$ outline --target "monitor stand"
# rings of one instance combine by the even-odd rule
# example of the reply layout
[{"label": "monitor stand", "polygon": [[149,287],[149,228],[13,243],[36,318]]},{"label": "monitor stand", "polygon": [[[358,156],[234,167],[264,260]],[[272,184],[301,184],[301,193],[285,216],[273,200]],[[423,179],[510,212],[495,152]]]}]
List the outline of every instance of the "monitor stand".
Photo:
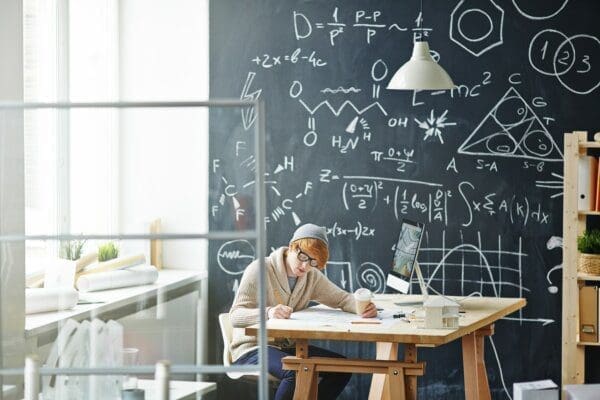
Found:
[{"label": "monitor stand", "polygon": [[415,260],[414,264],[414,268],[413,268],[417,275],[417,278],[422,296],[422,301],[402,301],[394,302],[395,305],[402,306],[422,306],[428,300],[428,296],[427,286],[424,280],[419,264]]}]

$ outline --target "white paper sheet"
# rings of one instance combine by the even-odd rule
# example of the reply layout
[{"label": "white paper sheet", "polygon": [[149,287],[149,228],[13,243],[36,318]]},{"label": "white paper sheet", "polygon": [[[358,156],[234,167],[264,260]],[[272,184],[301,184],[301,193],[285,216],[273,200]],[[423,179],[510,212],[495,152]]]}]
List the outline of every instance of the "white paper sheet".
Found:
[{"label": "white paper sheet", "polygon": [[79,277],[76,285],[80,292],[88,292],[119,288],[123,287],[144,285],[154,283],[158,278],[158,271],[154,266],[148,265],[141,265],[119,270],[86,275]]},{"label": "white paper sheet", "polygon": [[295,320],[324,323],[329,324],[344,323],[348,323],[359,318],[356,314],[345,312],[338,309],[327,308],[323,306],[316,307],[312,307],[298,312],[291,313],[290,320]]},{"label": "white paper sheet", "polygon": [[64,288],[38,288],[26,289],[25,293],[26,301],[26,314],[30,314],[44,312],[71,309],[76,305],[79,297],[78,292],[72,288],[62,287]]},{"label": "white paper sheet", "polygon": [[374,318],[362,318],[356,314],[345,312],[339,309],[335,309],[322,305],[318,305],[296,312],[292,313],[290,317],[287,321],[296,321],[300,324],[308,326],[333,326],[342,324],[346,324],[358,326],[362,324],[374,324],[391,325],[402,321],[398,318],[394,318],[394,315],[399,313],[403,310],[397,309],[385,309],[378,312],[378,316]]}]

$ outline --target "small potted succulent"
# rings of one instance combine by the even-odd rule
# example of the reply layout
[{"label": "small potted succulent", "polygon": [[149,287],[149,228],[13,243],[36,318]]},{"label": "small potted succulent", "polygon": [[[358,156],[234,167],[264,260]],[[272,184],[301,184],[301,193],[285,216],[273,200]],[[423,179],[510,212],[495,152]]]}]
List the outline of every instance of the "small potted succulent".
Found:
[{"label": "small potted succulent", "polygon": [[98,262],[102,262],[114,259],[118,257],[119,251],[118,247],[112,242],[107,242],[107,243],[100,245],[98,249]]},{"label": "small potted succulent", "polygon": [[75,261],[81,258],[83,248],[87,240],[71,240],[63,243],[61,247],[61,251],[60,254],[61,258],[74,261]]},{"label": "small potted succulent", "polygon": [[579,236],[577,239],[577,246],[579,253],[578,271],[583,273],[595,275],[600,275],[600,229],[593,229],[591,230],[586,230],[583,235]]}]

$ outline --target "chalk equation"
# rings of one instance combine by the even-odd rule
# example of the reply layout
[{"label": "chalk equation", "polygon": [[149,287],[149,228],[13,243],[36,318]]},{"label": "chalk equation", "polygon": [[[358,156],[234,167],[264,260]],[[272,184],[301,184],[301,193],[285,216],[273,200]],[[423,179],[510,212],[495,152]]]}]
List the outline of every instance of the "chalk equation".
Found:
[{"label": "chalk equation", "polygon": [[317,56],[316,51],[311,51],[308,55],[304,54],[302,48],[297,48],[288,54],[273,55],[267,54],[258,55],[252,58],[251,62],[265,69],[269,69],[287,64],[296,64],[300,62],[306,62],[314,68],[327,66],[327,62]]},{"label": "chalk equation", "polygon": [[388,31],[407,31],[408,29],[395,23],[391,24],[381,23],[382,12],[377,10],[373,11],[359,10],[355,11],[353,17],[353,21],[343,22],[339,16],[339,7],[335,7],[328,21],[314,21],[304,13],[293,11],[293,25],[295,38],[299,41],[310,37],[319,30],[326,31],[329,43],[332,47],[336,45],[339,36],[349,29],[355,29],[363,31],[366,44],[370,44],[380,30]]}]

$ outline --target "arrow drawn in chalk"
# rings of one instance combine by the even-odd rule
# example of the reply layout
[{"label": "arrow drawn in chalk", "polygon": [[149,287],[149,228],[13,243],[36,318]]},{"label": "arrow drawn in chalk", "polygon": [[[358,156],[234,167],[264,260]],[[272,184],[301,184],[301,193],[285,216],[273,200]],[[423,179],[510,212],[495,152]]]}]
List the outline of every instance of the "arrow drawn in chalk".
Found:
[{"label": "arrow drawn in chalk", "polygon": [[[252,84],[254,78],[256,74],[253,72],[249,72],[245,82],[240,96],[240,100],[250,100],[254,101],[257,100],[262,92],[262,89],[259,89],[251,93],[248,93]],[[256,119],[256,115],[253,107],[249,107],[241,110],[242,116],[242,122],[245,130],[248,130],[252,126]]]}]

